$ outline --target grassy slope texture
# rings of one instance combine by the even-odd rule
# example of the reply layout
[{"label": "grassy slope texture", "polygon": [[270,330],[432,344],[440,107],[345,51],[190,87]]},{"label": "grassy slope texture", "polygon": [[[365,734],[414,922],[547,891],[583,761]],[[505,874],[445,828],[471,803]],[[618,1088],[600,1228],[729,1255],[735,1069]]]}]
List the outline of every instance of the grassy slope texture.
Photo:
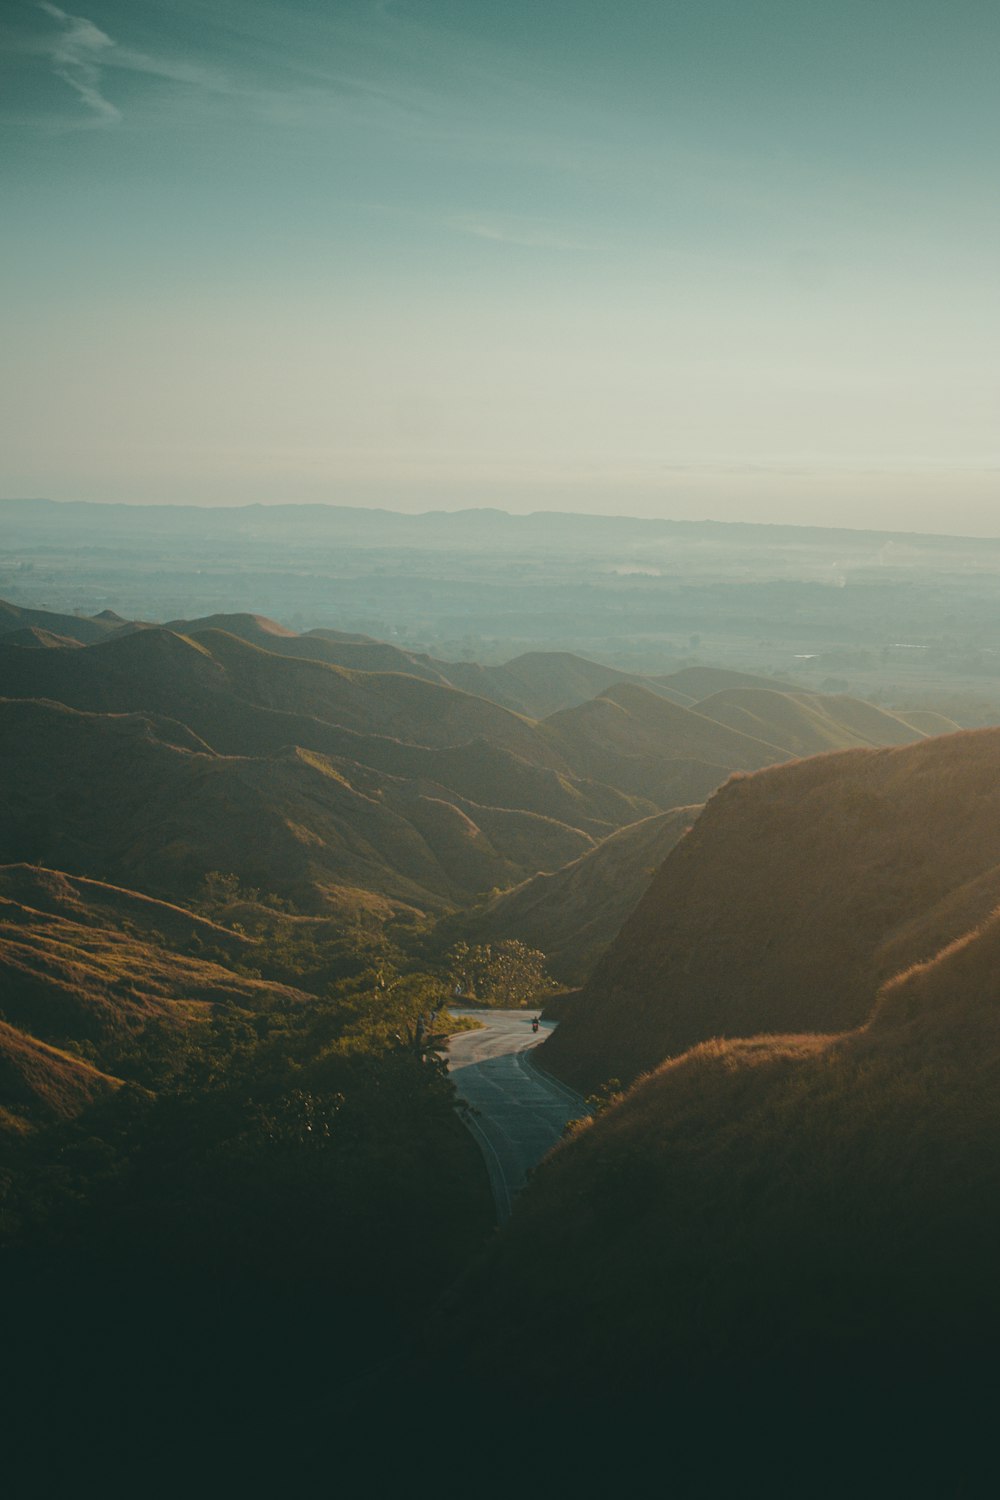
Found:
[{"label": "grassy slope texture", "polygon": [[621,975],[618,991],[589,990],[590,1016],[555,1033],[578,1074],[614,1067],[633,1073],[675,1052],[560,1149],[537,1173],[510,1225],[453,1303],[451,1334],[479,1375],[532,1384],[654,1389],[706,1372],[757,1364],[799,1372],[918,1368],[959,1379],[991,1357],[1000,1327],[1000,925],[997,827],[1000,732],[983,730],[896,751],[841,754],[764,773],[729,785],[674,855],[600,973],[602,986]]},{"label": "grassy slope texture", "polygon": [[665,1064],[550,1159],[453,1311],[475,1368],[542,1387],[547,1378],[600,1387],[611,1371],[616,1388],[665,1382],[734,1360],[776,1361],[803,1372],[830,1359],[916,1360],[956,1374],[992,1347],[1000,1332],[1000,1289],[995,1272],[1000,1236],[1000,920],[996,918],[885,987],[869,1022],[839,1037],[791,1036],[708,1042]]},{"label": "grassy slope texture", "polygon": [[0,1128],[17,1129],[76,1114],[124,1080],[145,1077],[142,1054],[152,1027],[167,1037],[224,1010],[259,1011],[308,1000],[299,990],[234,973],[229,965],[246,957],[251,941],[181,909],[120,888],[26,865],[0,866]]},{"label": "grassy slope texture", "polygon": [[594,974],[570,1016],[543,1049],[545,1064],[577,1086],[590,1087],[614,1076],[627,1082],[668,1057],[706,1039],[768,1033],[837,1032],[866,1020],[877,987],[914,961],[926,959],[988,915],[1000,897],[1000,731],[983,729],[891,749],[850,751],[821,756],[733,779],[712,798],[690,833],[679,842]]},{"label": "grassy slope texture", "polygon": [[478,941],[493,941],[512,937],[545,951],[553,978],[568,984],[580,984],[644,893],[657,868],[698,816],[700,806],[674,808],[618,830],[582,856],[552,873],[543,872],[492,899],[483,911],[470,915],[467,925]]}]

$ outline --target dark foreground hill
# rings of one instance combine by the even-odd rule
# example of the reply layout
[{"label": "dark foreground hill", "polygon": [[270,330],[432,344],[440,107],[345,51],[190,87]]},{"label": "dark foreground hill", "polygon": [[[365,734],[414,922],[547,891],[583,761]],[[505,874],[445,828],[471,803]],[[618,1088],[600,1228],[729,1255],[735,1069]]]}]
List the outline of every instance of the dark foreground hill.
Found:
[{"label": "dark foreground hill", "polygon": [[941,1361],[959,1377],[967,1360],[986,1357],[1000,1334],[1000,1290],[995,1273],[1000,1227],[1000,915],[885,987],[869,1022],[841,1036],[782,1036],[707,1042],[662,1066],[549,1160],[524,1198],[509,1228],[458,1300],[456,1319],[474,1369],[512,1372],[532,1328],[532,1368],[521,1377],[600,1387],[609,1369],[621,1387],[670,1380],[734,1358],[782,1361],[804,1374],[830,1359],[892,1358],[899,1365]]},{"label": "dark foreground hill", "polygon": [[570,1016],[545,1048],[546,1065],[577,1085],[591,1086],[611,1076],[626,1080],[697,1043],[718,1036],[841,1031],[866,1019],[877,987],[912,962],[926,958],[986,916],[1000,898],[1000,731],[983,729],[893,749],[849,751],[796,762],[731,780],[711,799],[688,837],[675,848],[594,974]]}]

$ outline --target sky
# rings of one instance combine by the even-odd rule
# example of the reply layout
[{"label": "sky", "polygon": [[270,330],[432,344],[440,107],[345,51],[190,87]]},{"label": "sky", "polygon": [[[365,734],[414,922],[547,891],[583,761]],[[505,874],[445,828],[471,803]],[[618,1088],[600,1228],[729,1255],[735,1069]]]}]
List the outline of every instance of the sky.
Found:
[{"label": "sky", "polygon": [[6,0],[0,15],[0,495],[153,503],[331,502],[416,510],[481,506],[1000,534],[1000,87],[1000,8],[987,0],[468,0],[81,0],[82,14],[52,4]]}]

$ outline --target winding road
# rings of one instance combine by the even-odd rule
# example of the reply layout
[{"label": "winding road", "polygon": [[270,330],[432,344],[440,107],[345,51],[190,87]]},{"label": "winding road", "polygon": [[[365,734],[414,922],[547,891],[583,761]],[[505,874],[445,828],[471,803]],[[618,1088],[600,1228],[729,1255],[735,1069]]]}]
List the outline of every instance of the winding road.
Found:
[{"label": "winding road", "polygon": [[460,1114],[478,1143],[486,1161],[500,1225],[509,1218],[514,1198],[527,1181],[529,1172],[561,1137],[566,1122],[587,1115],[585,1100],[534,1065],[528,1056],[557,1024],[543,1021],[537,1035],[531,1031],[532,1013],[521,1010],[452,1009],[452,1015],[471,1016],[482,1023],[482,1029],[457,1033],[449,1040],[448,1065],[460,1102]]}]

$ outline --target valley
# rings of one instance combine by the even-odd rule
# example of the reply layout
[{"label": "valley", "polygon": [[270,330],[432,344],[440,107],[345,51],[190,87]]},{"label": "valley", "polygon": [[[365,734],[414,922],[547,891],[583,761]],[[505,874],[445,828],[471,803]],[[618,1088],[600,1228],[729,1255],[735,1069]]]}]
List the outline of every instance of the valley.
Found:
[{"label": "valley", "polygon": [[[802,675],[680,658],[674,670],[624,668],[559,647],[490,660],[456,659],[327,625],[300,629],[242,608],[156,621],[6,602],[0,612],[0,1257],[18,1278],[58,1261],[60,1283],[123,1284],[150,1267],[170,1316],[146,1315],[158,1363],[177,1318],[192,1340],[221,1279],[254,1289],[266,1361],[288,1347],[288,1298],[303,1330],[291,1340],[302,1368],[277,1405],[284,1424],[323,1391],[347,1408],[367,1395],[426,1414],[425,1389],[462,1411],[473,1387],[503,1402],[524,1378],[555,1411],[614,1392],[680,1401],[680,1371],[701,1383],[751,1364],[780,1384],[797,1362],[833,1373],[846,1362],[943,1358],[957,1347],[969,1369],[1000,1318],[988,1281],[998,1237],[993,953],[1000,874],[995,792],[1000,730],[970,726],[947,694],[896,706],[845,690],[807,691]],[[225,1322],[226,1421],[256,1409],[240,1368],[236,1305]],[[322,1288],[339,1367],[320,1374],[307,1328]],[[56,1296],[50,1314],[93,1340],[86,1313]],[[526,1017],[544,1011],[539,1047]],[[101,1388],[121,1390],[108,1362]]]}]

